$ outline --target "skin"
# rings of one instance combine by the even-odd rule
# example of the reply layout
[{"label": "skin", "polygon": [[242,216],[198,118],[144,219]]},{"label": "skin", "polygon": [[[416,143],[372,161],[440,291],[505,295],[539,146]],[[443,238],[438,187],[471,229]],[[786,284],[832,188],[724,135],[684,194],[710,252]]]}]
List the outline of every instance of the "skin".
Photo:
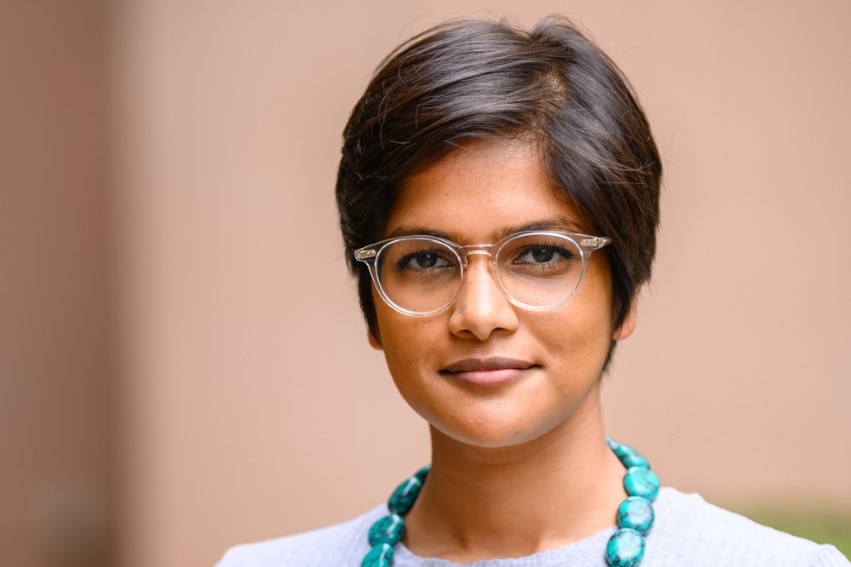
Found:
[{"label": "skin", "polygon": [[[632,309],[621,327],[615,329],[611,277],[604,253],[592,253],[583,283],[570,302],[547,312],[531,312],[511,305],[493,280],[486,256],[471,256],[458,300],[449,309],[429,317],[411,317],[396,312],[375,296],[379,336],[369,335],[370,344],[384,352],[391,375],[404,400],[431,426],[432,470],[421,495],[407,519],[408,531],[404,543],[416,554],[466,562],[498,557],[519,557],[570,543],[613,525],[615,509],[624,496],[621,484],[623,469],[605,445],[600,404],[600,376],[611,341],[627,338],[635,328],[636,314]],[[547,179],[534,147],[519,140],[496,140],[463,145],[445,159],[406,180],[387,224],[386,236],[432,231],[463,245],[493,242],[528,225],[589,233],[577,211]]]}]

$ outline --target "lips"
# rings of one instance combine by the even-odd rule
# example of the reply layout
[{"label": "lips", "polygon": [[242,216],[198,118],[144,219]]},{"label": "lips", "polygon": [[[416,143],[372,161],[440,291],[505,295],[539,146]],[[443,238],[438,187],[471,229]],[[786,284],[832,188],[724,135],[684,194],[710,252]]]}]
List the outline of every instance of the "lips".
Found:
[{"label": "lips", "polygon": [[528,361],[499,357],[493,357],[485,359],[471,358],[459,360],[442,369],[440,373],[465,383],[478,386],[491,387],[498,386],[518,379],[526,371],[536,366]]}]

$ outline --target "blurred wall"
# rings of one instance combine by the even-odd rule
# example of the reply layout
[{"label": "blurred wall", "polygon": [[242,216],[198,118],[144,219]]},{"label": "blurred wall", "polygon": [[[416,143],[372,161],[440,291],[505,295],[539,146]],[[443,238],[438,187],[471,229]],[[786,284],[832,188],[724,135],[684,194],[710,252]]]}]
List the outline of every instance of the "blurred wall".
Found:
[{"label": "blurred wall", "polygon": [[[654,284],[642,294],[639,332],[621,345],[605,391],[609,433],[642,449],[665,482],[727,503],[768,501],[851,508],[846,472],[851,466],[851,385],[843,356],[851,347],[849,186],[843,166],[851,152],[851,73],[849,69],[851,5],[844,0],[752,2],[600,1],[378,1],[322,3],[132,0],[71,5],[41,1],[3,5],[0,62],[13,61],[25,82],[3,71],[3,118],[12,128],[2,134],[2,225],[2,403],[3,497],[18,506],[0,511],[0,526],[21,525],[25,504],[14,499],[39,493],[32,480],[68,469],[96,502],[114,481],[120,496],[114,521],[122,567],[210,565],[234,542],[277,536],[345,519],[381,501],[402,478],[428,459],[427,428],[398,400],[379,353],[370,350],[341,253],[332,196],[342,125],[375,65],[398,42],[440,20],[463,15],[507,15],[527,25],[550,12],[576,17],[627,72],[647,108],[667,167],[659,254]],[[113,448],[119,467],[110,470],[108,446]]]},{"label": "blurred wall", "polygon": [[655,283],[643,296],[639,333],[621,346],[606,392],[610,432],[649,453],[665,482],[721,500],[803,500],[811,504],[851,504],[847,478],[851,458],[848,369],[851,268],[850,194],[843,165],[851,154],[851,77],[846,59],[851,50],[851,4],[844,0],[815,2],[519,1],[482,3],[470,1],[248,2],[151,0],[122,3],[118,32],[122,181],[120,206],[125,404],[130,408],[126,443],[131,508],[136,512],[128,548],[135,566],[209,564],[227,544],[305,529],[347,518],[384,499],[398,481],[428,459],[426,427],[397,399],[379,354],[369,348],[341,255],[332,195],[342,125],[380,57],[408,35],[450,16],[506,14],[526,24],[557,10],[579,19],[623,67],[648,108],[667,166],[660,251]]},{"label": "blurred wall", "polygon": [[113,514],[113,431],[111,422],[109,236],[110,196],[107,190],[107,22],[105,4],[94,1],[0,1],[0,565],[29,567],[112,566],[109,519]]}]

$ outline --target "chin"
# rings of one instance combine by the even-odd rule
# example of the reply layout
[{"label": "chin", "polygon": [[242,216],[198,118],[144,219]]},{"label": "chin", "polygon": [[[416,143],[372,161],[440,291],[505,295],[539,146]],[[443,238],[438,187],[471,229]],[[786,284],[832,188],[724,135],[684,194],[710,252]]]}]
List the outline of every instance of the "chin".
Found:
[{"label": "chin", "polygon": [[485,426],[450,427],[445,424],[432,424],[433,437],[438,436],[459,444],[485,449],[503,449],[521,446],[533,442],[546,436],[553,428],[549,427],[519,427],[515,424],[499,424],[492,421]]}]

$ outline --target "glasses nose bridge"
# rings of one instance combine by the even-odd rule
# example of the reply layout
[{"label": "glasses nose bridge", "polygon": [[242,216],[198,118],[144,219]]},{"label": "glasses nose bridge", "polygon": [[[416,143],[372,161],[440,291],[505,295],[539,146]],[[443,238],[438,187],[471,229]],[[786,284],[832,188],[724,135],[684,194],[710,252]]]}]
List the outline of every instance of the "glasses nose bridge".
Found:
[{"label": "glasses nose bridge", "polygon": [[470,256],[483,256],[487,258],[488,265],[491,273],[494,273],[496,269],[496,256],[494,253],[494,248],[496,248],[496,244],[469,244],[466,246],[459,246],[458,251],[464,262],[465,271],[470,265]]},{"label": "glasses nose bridge", "polygon": [[484,243],[482,244],[475,244],[463,246],[459,246],[458,250],[463,262],[463,271],[462,280],[466,280],[469,269],[469,260],[471,256],[478,256],[487,261],[488,272],[491,279],[502,291],[502,286],[497,275],[497,268],[495,250],[498,245],[491,243]]},{"label": "glasses nose bridge", "polygon": [[471,244],[473,245],[460,246],[459,251],[464,262],[465,266],[469,265],[469,256],[483,256],[487,257],[489,263],[493,267],[495,255],[494,256],[493,249],[495,248],[495,244]]}]

